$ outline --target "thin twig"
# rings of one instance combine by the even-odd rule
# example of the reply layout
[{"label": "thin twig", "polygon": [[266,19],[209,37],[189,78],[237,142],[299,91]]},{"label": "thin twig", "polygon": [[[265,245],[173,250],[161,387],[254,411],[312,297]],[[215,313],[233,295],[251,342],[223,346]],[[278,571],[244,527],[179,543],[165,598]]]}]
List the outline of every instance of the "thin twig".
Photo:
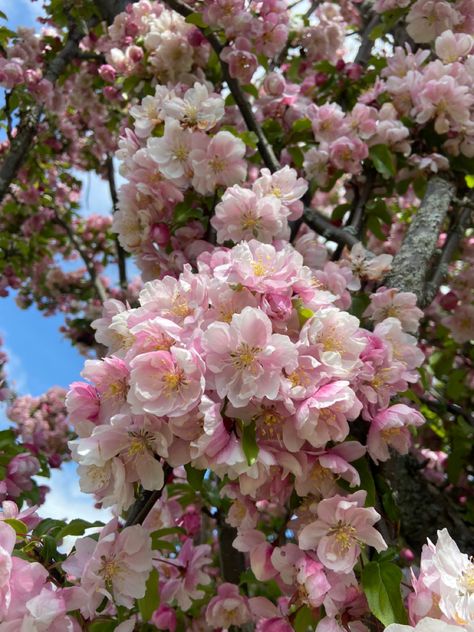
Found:
[{"label": "thin twig", "polygon": [[[126,267],[126,255],[125,251],[121,245],[117,235],[116,234],[114,239],[117,255],[117,261],[119,273],[119,279],[120,287],[126,292],[128,285]],[[114,213],[118,210],[118,197],[114,169],[113,158],[108,155],[106,162],[107,175]]]},{"label": "thin twig", "polygon": [[150,491],[144,489],[142,496],[137,499],[130,509],[124,526],[127,527],[136,524],[142,524],[149,513],[157,501],[160,499],[169,477],[172,472],[172,467],[166,463],[163,468],[164,482],[162,489]]},{"label": "thin twig", "polygon": [[108,297],[107,292],[102,282],[98,276],[93,263],[88,256],[68,223],[55,212],[55,220],[65,231],[84,263],[88,272],[89,276],[96,291],[98,297],[102,302],[106,301]]},{"label": "thin twig", "polygon": [[466,204],[448,233],[448,236],[435,270],[431,278],[426,285],[424,298],[425,304],[430,304],[435,297],[440,287],[448,272],[449,265],[453,258],[459,246],[460,241],[473,218],[473,213],[472,204]]}]

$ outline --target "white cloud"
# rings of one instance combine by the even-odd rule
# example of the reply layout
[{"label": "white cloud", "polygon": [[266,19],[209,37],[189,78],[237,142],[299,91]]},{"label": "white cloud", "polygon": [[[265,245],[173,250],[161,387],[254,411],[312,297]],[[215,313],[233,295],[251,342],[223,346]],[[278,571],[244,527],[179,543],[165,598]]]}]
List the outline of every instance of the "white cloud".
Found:
[{"label": "white cloud", "polygon": [[76,463],[69,463],[64,465],[61,470],[52,470],[50,479],[44,479],[39,477],[36,479],[39,484],[46,484],[50,487],[51,491],[47,494],[45,503],[39,508],[38,513],[43,518],[47,517],[56,519],[69,521],[75,518],[80,518],[87,521],[92,522],[99,520],[106,522],[111,519],[111,514],[109,510],[99,510],[94,507],[94,500],[92,495],[87,495],[80,491],[77,475],[75,471],[76,467]]}]

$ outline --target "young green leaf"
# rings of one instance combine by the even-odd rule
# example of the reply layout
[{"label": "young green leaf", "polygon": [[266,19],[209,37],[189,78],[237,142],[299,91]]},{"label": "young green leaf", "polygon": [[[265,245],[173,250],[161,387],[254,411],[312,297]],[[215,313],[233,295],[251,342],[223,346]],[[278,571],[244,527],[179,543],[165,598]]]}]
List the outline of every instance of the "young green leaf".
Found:
[{"label": "young green leaf", "polygon": [[146,589],[145,596],[141,599],[138,600],[138,604],[140,613],[144,622],[148,622],[152,615],[159,605],[159,595],[158,584],[159,580],[158,571],[154,568],[153,568],[146,583]]},{"label": "young green leaf", "polygon": [[371,612],[386,626],[394,623],[407,624],[407,615],[403,603],[400,588],[402,577],[402,572],[400,568],[393,563],[385,561],[380,563],[374,562],[369,563],[362,569],[362,584]]}]

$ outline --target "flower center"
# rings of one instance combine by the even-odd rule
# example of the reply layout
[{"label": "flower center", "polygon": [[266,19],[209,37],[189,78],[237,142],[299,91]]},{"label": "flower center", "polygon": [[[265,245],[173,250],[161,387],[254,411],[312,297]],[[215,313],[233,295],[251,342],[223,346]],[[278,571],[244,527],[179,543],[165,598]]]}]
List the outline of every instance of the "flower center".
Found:
[{"label": "flower center", "polygon": [[474,563],[470,562],[469,566],[463,573],[459,581],[460,587],[466,591],[470,594],[474,594]]},{"label": "flower center", "polygon": [[260,218],[257,218],[253,216],[249,213],[244,213],[242,217],[242,229],[252,229],[257,230],[261,227],[261,223]]},{"label": "flower center", "polygon": [[329,535],[333,535],[335,538],[341,552],[346,552],[352,545],[355,540],[356,530],[355,528],[348,524],[340,521],[337,526],[336,526],[329,531]]},{"label": "flower center", "polygon": [[184,375],[184,371],[181,369],[177,370],[166,373],[162,376],[162,381],[163,381],[166,393],[169,394],[174,391],[178,391],[184,386],[188,383]]},{"label": "flower center", "polygon": [[231,352],[232,364],[238,369],[247,369],[252,365],[256,358],[257,354],[261,352],[261,348],[257,347],[253,347],[245,343],[242,343],[235,352]]},{"label": "flower center", "polygon": [[174,153],[174,158],[180,162],[184,162],[188,159],[189,152],[187,147],[183,145],[179,145],[175,148]]},{"label": "flower center", "polygon": [[214,173],[218,173],[224,171],[225,167],[225,161],[224,159],[217,156],[213,156],[215,157],[209,161],[210,168],[211,168]]},{"label": "flower center", "polygon": [[399,427],[391,427],[393,428],[389,428],[382,430],[381,435],[383,439],[388,443],[391,439],[400,435],[402,429]]},{"label": "flower center", "polygon": [[121,571],[119,563],[113,558],[108,560],[103,557],[103,564],[99,572],[103,577],[107,585],[113,581],[113,580]]},{"label": "flower center", "polygon": [[125,397],[127,389],[127,382],[124,378],[123,380],[118,380],[115,382],[110,383],[107,389],[102,396],[105,400],[106,399],[118,397]]}]

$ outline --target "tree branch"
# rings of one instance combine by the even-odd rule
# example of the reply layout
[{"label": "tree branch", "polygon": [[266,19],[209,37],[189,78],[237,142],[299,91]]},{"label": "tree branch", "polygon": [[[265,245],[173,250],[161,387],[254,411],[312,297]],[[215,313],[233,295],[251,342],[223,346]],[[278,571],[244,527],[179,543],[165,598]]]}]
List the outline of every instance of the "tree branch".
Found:
[{"label": "tree branch", "polygon": [[359,64],[364,67],[367,65],[371,55],[374,42],[370,37],[370,34],[380,21],[380,15],[374,12],[371,6],[369,6],[366,16],[364,16],[361,10],[362,17],[366,17],[365,24],[362,29],[361,36],[361,43],[355,59],[353,63]]},{"label": "tree branch", "polygon": [[411,455],[402,456],[395,453],[392,458],[379,466],[380,472],[390,483],[394,495],[394,499],[400,512],[401,532],[408,544],[419,552],[428,538],[436,542],[437,530],[447,528],[461,550],[472,555],[474,551],[474,530],[464,523],[455,504],[444,491],[430,484],[420,471],[417,459]]},{"label": "tree branch", "polygon": [[430,262],[435,252],[440,232],[455,194],[455,188],[454,184],[436,175],[429,182],[425,196],[410,226],[400,249],[393,261],[392,271],[385,280],[385,284],[396,289],[415,293],[420,305],[426,305],[425,285]]},{"label": "tree branch", "polygon": [[426,305],[430,304],[434,299],[441,285],[447,274],[450,263],[459,246],[461,240],[470,223],[472,223],[473,212],[472,203],[468,200],[464,208],[460,213],[448,233],[448,236],[435,270],[425,289],[424,301]]},{"label": "tree branch", "polygon": [[142,524],[145,519],[155,504],[160,498],[173,468],[169,465],[165,463],[163,467],[164,479],[163,487],[159,490],[147,491],[149,490],[143,490],[142,494],[135,502],[130,509],[124,526],[127,527],[136,524]]},{"label": "tree branch", "polygon": [[[119,274],[119,279],[120,287],[126,292],[128,285],[126,267],[126,255],[125,251],[122,247],[116,234],[114,239],[117,253],[117,259]],[[117,189],[115,179],[113,160],[112,156],[108,156],[106,162],[107,175],[111,197],[113,205],[113,212],[115,213],[118,209],[118,200]]]},{"label": "tree branch", "polygon": [[[272,172],[280,170],[280,164],[274,153],[273,149],[256,119],[253,112],[252,107],[238,81],[230,76],[228,66],[220,57],[223,46],[215,34],[207,28],[199,28],[207,39],[218,56],[222,69],[224,78],[249,130],[254,132],[258,139],[257,147],[267,168]],[[340,243],[351,246],[360,241],[348,232],[335,226],[325,217],[313,209],[305,209],[303,222],[327,238]],[[180,0],[163,0],[166,5],[184,17],[193,13],[193,9]],[[294,237],[302,221],[290,222],[293,237]]]},{"label": "tree branch", "polygon": [[67,222],[55,211],[55,221],[64,229],[70,240],[79,254],[85,265],[98,297],[102,302],[106,301],[108,297],[107,292],[102,282],[98,276],[93,263],[84,251],[80,242]]}]

